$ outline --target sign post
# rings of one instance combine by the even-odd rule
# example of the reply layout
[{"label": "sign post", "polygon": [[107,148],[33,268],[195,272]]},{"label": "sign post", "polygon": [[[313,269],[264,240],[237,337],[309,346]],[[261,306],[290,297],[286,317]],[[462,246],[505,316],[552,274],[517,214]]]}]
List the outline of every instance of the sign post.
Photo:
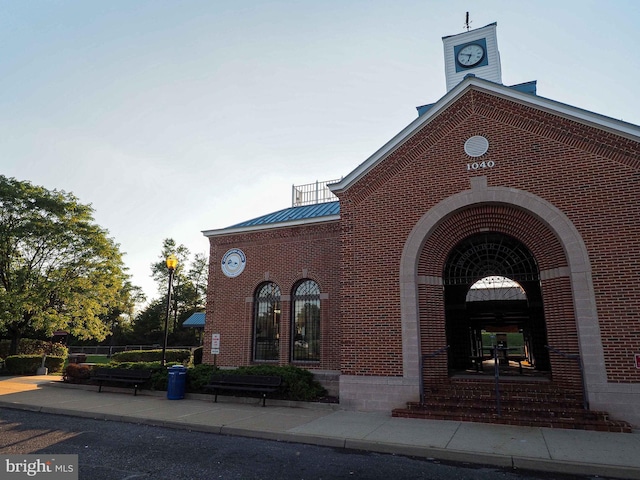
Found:
[{"label": "sign post", "polygon": [[214,355],[214,369],[218,368],[217,367],[217,356],[220,352],[220,334],[218,333],[214,333],[213,335],[212,333],[211,354]]}]

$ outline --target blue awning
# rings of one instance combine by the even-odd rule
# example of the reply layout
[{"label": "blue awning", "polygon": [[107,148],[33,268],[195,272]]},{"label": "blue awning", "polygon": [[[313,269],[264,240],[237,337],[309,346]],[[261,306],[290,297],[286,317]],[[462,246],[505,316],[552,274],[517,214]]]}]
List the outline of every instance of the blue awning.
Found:
[{"label": "blue awning", "polygon": [[205,324],[205,312],[198,312],[191,315],[188,319],[184,321],[182,325],[183,327],[200,328],[204,328]]}]

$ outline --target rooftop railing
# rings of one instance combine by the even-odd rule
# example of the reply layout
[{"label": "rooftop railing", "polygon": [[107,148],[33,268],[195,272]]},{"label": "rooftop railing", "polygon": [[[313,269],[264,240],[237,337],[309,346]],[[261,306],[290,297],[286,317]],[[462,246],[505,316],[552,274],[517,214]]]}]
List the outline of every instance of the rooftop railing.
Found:
[{"label": "rooftop railing", "polygon": [[329,190],[328,185],[339,182],[342,179],[335,179],[337,180],[321,181],[317,181],[313,183],[302,185],[293,185],[292,190],[292,205],[293,207],[323,203],[336,201],[339,199]]}]

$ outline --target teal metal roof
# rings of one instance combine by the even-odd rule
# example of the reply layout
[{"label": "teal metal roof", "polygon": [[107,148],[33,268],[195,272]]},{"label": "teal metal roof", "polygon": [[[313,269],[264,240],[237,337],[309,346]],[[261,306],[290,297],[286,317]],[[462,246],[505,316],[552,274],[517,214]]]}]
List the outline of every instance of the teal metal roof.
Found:
[{"label": "teal metal roof", "polygon": [[312,219],[327,216],[338,215],[340,212],[340,205],[338,200],[333,202],[329,202],[288,208],[243,222],[233,225],[227,228],[234,228],[254,226],[274,224],[291,221]]},{"label": "teal metal roof", "polygon": [[183,322],[182,326],[185,327],[200,328],[204,328],[205,324],[205,312],[198,312],[191,315],[188,319]]}]

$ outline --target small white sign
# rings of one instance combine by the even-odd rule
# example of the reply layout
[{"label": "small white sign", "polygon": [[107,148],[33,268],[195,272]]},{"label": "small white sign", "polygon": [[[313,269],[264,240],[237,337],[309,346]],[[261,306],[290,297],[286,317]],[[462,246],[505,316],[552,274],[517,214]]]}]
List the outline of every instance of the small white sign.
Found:
[{"label": "small white sign", "polygon": [[220,353],[220,334],[214,334],[216,333],[212,334],[211,354],[215,354],[216,355]]}]

